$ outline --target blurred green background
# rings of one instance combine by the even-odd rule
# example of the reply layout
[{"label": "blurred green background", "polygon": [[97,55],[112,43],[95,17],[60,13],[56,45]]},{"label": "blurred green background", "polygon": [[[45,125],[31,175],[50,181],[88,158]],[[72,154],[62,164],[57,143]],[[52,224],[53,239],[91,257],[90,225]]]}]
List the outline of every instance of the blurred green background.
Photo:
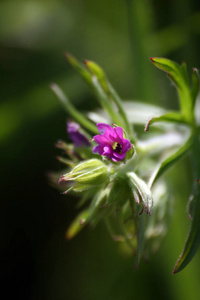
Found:
[{"label": "blurred green background", "polygon": [[59,138],[67,140],[66,129],[66,114],[49,88],[52,82],[58,82],[79,110],[94,109],[97,105],[87,88],[76,73],[66,62],[63,54],[68,51],[82,60],[87,59],[93,60],[103,67],[111,81],[123,98],[152,103],[167,108],[177,108],[176,92],[164,74],[153,66],[149,60],[150,56],[163,56],[179,62],[186,61],[189,70],[193,67],[200,68],[200,2],[196,0],[169,0],[165,1],[153,0],[37,0],[0,0],[0,141],[1,148],[0,255],[0,278],[1,292],[5,299],[89,300],[154,299],[198,299],[200,292],[200,258],[199,253],[184,271],[176,275],[171,275],[174,265],[181,251],[189,229],[189,222],[186,210],[186,205],[190,192],[190,166],[188,158],[180,161],[175,169],[169,171],[168,175],[171,179],[171,188],[175,198],[174,213],[169,231],[158,253],[154,254],[148,262],[142,261],[137,273],[134,269],[134,258],[121,255],[117,244],[111,240],[103,224],[97,226],[95,230],[86,229],[70,242],[65,240],[65,230],[76,214],[76,199],[69,196],[64,196],[48,185],[46,174],[52,170],[62,170],[62,165],[54,158],[60,151],[53,146]]}]

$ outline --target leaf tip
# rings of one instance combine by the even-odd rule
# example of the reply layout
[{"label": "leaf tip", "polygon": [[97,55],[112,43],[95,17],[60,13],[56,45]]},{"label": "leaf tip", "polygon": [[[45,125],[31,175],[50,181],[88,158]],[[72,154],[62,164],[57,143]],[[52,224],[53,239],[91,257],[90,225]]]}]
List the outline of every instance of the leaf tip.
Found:
[{"label": "leaf tip", "polygon": [[179,258],[176,263],[172,273],[173,275],[179,272],[180,271],[179,266],[179,264],[180,258]]},{"label": "leaf tip", "polygon": [[71,57],[73,56],[68,52],[66,52],[65,51],[64,56],[67,60]]},{"label": "leaf tip", "polygon": [[199,80],[199,76],[198,69],[196,68],[192,68],[193,73]]},{"label": "leaf tip", "polygon": [[77,63],[77,61],[75,57],[71,54],[69,52],[65,52],[64,55],[64,56],[68,62],[69,63],[73,66],[75,66]]},{"label": "leaf tip", "polygon": [[52,89],[56,88],[54,87],[57,86],[56,83],[51,83],[50,86],[51,90]]},{"label": "leaf tip", "polygon": [[181,256],[177,261],[173,270],[172,274],[174,275],[181,271],[182,269],[180,266],[180,260]]},{"label": "leaf tip", "polygon": [[91,61],[87,60],[84,60],[84,63],[88,70],[92,73],[93,73],[91,67],[90,68]]},{"label": "leaf tip", "polygon": [[149,126],[152,121],[154,118],[150,118],[152,119],[149,119],[144,129],[145,132],[149,131]]}]

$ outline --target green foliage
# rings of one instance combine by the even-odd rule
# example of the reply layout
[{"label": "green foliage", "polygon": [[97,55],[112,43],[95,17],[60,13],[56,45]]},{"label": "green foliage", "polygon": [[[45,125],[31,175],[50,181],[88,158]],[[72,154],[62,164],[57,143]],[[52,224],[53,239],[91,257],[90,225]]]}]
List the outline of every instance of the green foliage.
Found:
[{"label": "green foliage", "polygon": [[[170,60],[164,58],[160,58],[154,57],[156,58],[151,58],[151,60],[155,66],[162,70],[166,72],[168,76],[176,86],[178,92],[180,107],[180,111],[186,123],[190,123],[194,122],[193,107],[193,102],[194,102],[191,91],[190,87],[185,63],[184,63],[180,66],[176,63]],[[176,116],[175,119],[177,119]]]},{"label": "green foliage", "polygon": [[71,117],[78,122],[85,128],[90,131],[94,133],[97,133],[97,130],[93,123],[88,120],[73,106],[69,100],[62,91],[56,84],[52,84],[51,87],[51,88],[61,102],[64,107]]},{"label": "green foliage", "polygon": [[[91,159],[91,149],[82,147],[77,148],[60,143],[59,147],[65,149],[74,162],[78,162],[77,154],[85,161],[79,162],[71,171],[61,177],[60,181],[68,182],[70,186],[66,192],[73,190],[77,192],[92,191],[89,195],[92,199],[88,209],[88,214],[83,222],[95,226],[101,219],[105,219],[110,232],[114,222],[117,222],[119,233],[112,233],[114,240],[123,240],[135,255],[135,268],[137,268],[144,251],[148,252],[148,239],[155,238],[156,233],[161,238],[165,232],[166,220],[170,211],[169,207],[171,203],[165,204],[169,199],[168,195],[162,205],[158,205],[158,199],[156,199],[155,214],[150,222],[143,211],[150,217],[153,210],[153,198],[151,189],[160,177],[182,157],[194,148],[196,131],[198,137],[198,129],[194,117],[194,105],[197,95],[199,82],[196,70],[193,71],[192,84],[190,88],[185,62],[180,66],[172,61],[162,58],[150,58],[155,66],[166,72],[177,88],[180,105],[180,111],[167,112],[158,117],[152,117],[146,124],[145,131],[148,131],[150,125],[157,123],[170,123],[174,131],[178,130],[176,126],[184,125],[188,135],[187,140],[181,132],[173,137],[179,137],[179,141],[171,141],[172,135],[162,133],[155,143],[154,137],[142,143],[133,133],[131,124],[123,107],[121,100],[111,85],[102,69],[96,63],[89,61],[84,62],[88,70],[72,56],[68,54],[67,58],[70,63],[87,83],[98,100],[103,110],[107,112],[109,118],[114,122],[113,126],[121,126],[124,131],[124,136],[134,142],[130,151],[130,155],[126,157],[125,165],[104,159],[104,163],[98,159]],[[192,227],[183,251],[174,269],[174,274],[186,266],[194,255],[200,243],[199,234],[200,229],[199,216],[199,188],[194,194],[191,206],[192,210]],[[58,97],[62,100],[69,114],[84,127],[92,132],[96,131],[93,124],[76,110],[58,87],[54,84],[53,89]],[[149,177],[147,169],[149,162],[154,169],[153,174]],[[75,219],[75,231],[72,224],[72,235],[78,232],[77,221]],[[142,105],[148,112],[150,106]],[[163,159],[161,153],[166,152]],[[69,161],[62,160],[69,165]],[[129,222],[130,218],[132,222],[131,227]],[[113,107],[115,103],[117,110]],[[162,198],[159,193],[157,197]],[[99,134],[104,135],[105,131]],[[165,130],[169,130],[166,125]],[[102,136],[102,140],[107,137]]]},{"label": "green foliage", "polygon": [[[198,186],[197,186],[193,195],[192,194],[193,200],[192,198],[193,204],[193,208],[194,206],[192,217],[192,222],[190,231],[184,246],[183,252],[181,254],[174,268],[173,272],[174,274],[180,271],[185,268],[192,259],[196,253],[199,247],[200,243],[200,187]],[[196,181],[196,185],[198,185],[197,183]]]},{"label": "green foliage", "polygon": [[84,220],[87,218],[88,214],[88,209],[86,209],[84,210],[78,214],[74,220],[73,221],[68,228],[66,232],[66,238],[70,240],[71,239],[75,237],[84,227],[84,223],[83,219]]},{"label": "green foliage", "polygon": [[172,154],[162,161],[161,162],[150,179],[149,184],[150,187],[153,187],[152,186],[166,170],[175,164],[178,160],[184,156],[187,152],[191,148],[193,139],[191,136],[184,144],[184,145],[179,148],[176,152]]},{"label": "green foliage", "polygon": [[128,178],[130,183],[131,184],[133,189],[137,188],[136,189],[140,196],[142,201],[144,210],[149,214],[151,214],[151,210],[153,206],[153,200],[152,195],[150,190],[144,181],[139,178],[134,172],[130,172],[128,173],[127,174]]},{"label": "green foliage", "polygon": [[[160,121],[170,121],[175,123],[179,122],[191,125],[190,126],[191,134],[188,140],[174,153],[161,162],[157,169],[151,178],[149,184],[150,187],[164,172],[178,160],[189,150],[192,152],[192,157],[195,162],[193,165],[194,169],[194,173],[196,176],[200,176],[200,171],[199,158],[198,156],[200,143],[198,142],[199,136],[195,134],[198,130],[194,117],[194,106],[199,90],[199,81],[196,69],[193,69],[192,80],[192,87],[190,88],[188,76],[185,63],[180,66],[169,60],[162,58],[150,58],[154,65],[167,73],[169,78],[174,82],[178,92],[180,104],[180,113],[172,112],[156,118],[152,118],[146,125],[145,131],[147,131],[150,124]],[[180,271],[187,266],[187,265],[191,260],[199,247],[200,241],[200,189],[195,187],[195,191],[192,197],[189,201],[191,211],[189,212],[192,219],[191,229],[185,244],[184,249],[176,264],[173,272],[174,274]]]},{"label": "green foliage", "polygon": [[[182,272],[175,278],[170,273],[171,264],[185,239],[188,224],[185,213],[185,200],[190,191],[191,171],[187,158],[171,167],[171,171],[164,173],[153,187],[166,185],[164,200],[154,193],[154,204],[151,216],[141,215],[146,217],[144,254],[149,263],[143,263],[137,272],[133,272],[133,259],[123,236],[116,230],[114,237],[117,244],[110,241],[103,225],[97,226],[95,233],[85,230],[71,243],[64,241],[64,233],[74,214],[73,205],[88,207],[96,192],[96,188],[79,193],[74,193],[63,196],[49,186],[44,175],[51,168],[64,168],[62,174],[68,172],[79,162],[78,157],[89,159],[93,157],[90,148],[86,150],[69,147],[55,150],[53,145],[57,138],[68,141],[65,128],[65,123],[69,113],[64,111],[50,89],[49,84],[54,81],[63,89],[78,112],[94,110],[99,122],[100,114],[96,110],[97,105],[79,77],[63,60],[62,53],[67,50],[76,55],[82,60],[91,58],[99,62],[105,69],[114,86],[122,97],[135,100],[122,103],[132,129],[133,123],[135,135],[132,141],[136,145],[137,155],[123,166],[134,172],[147,183],[157,164],[177,150],[184,143],[183,134],[190,126],[182,127],[178,123],[162,122],[153,123],[148,134],[143,132],[143,127],[150,118],[164,115],[167,111],[154,105],[168,109],[174,106],[174,96],[172,87],[149,62],[147,58],[153,55],[168,57],[178,62],[184,59],[189,67],[199,66],[200,16],[198,1],[161,1],[131,0],[127,1],[59,0],[40,1],[9,0],[0,2],[0,45],[1,75],[0,88],[1,92],[0,115],[1,173],[1,276],[3,280],[2,293],[11,299],[27,297],[29,293],[30,298],[63,299],[131,299],[138,298],[151,300],[157,298],[165,300],[174,299],[196,299],[199,292],[199,274],[198,257]],[[135,212],[130,214],[129,201],[123,209],[124,223],[127,233],[132,233],[132,244],[137,249],[136,228],[133,224],[133,215],[138,213],[136,204]],[[165,207],[175,214],[164,245],[157,254],[149,259],[151,249],[157,249],[161,242],[161,238],[167,231],[169,224],[165,224],[164,219],[170,221],[170,215]],[[193,71],[196,83],[193,87],[194,100],[199,82]],[[113,212],[110,217],[115,225],[117,212]],[[113,121],[103,115],[101,121],[110,123]],[[176,205],[172,208],[168,198],[176,200]],[[87,71],[88,81],[92,78],[83,62],[82,67]],[[196,204],[191,200],[191,216]],[[61,171],[54,176],[56,185]],[[56,153],[63,156],[54,162]],[[152,243],[147,252],[147,240]],[[66,189],[60,184],[59,191]],[[88,130],[90,138],[93,131]],[[89,89],[94,93],[92,84]],[[194,184],[198,177],[194,176]],[[141,281],[145,288],[141,289]]]}]

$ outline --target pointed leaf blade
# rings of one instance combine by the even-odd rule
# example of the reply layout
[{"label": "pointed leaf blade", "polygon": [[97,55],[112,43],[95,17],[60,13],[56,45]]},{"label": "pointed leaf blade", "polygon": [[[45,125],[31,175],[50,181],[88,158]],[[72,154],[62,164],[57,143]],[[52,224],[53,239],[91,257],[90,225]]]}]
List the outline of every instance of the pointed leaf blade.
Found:
[{"label": "pointed leaf blade", "polygon": [[98,133],[98,131],[95,125],[89,120],[81,113],[75,108],[69,100],[67,96],[66,96],[58,85],[54,83],[54,84],[51,85],[52,92],[53,91],[64,107],[71,117],[75,120],[81,125],[85,128],[94,133]]},{"label": "pointed leaf blade", "polygon": [[131,185],[133,185],[137,190],[142,200],[145,211],[151,215],[151,210],[153,206],[153,201],[152,194],[149,188],[146,183],[133,172],[128,172],[127,175],[129,179]]},{"label": "pointed leaf blade", "polygon": [[86,84],[87,82],[92,89],[92,76],[90,72],[86,69],[84,65],[79,62],[74,56],[68,53],[66,53],[65,56],[67,60],[70,64],[81,76],[86,82]]},{"label": "pointed leaf blade", "polygon": [[182,146],[174,153],[161,162],[156,170],[153,174],[149,181],[148,185],[151,189],[152,186],[168,168],[172,165],[182,157],[183,157],[190,148],[191,147],[193,138],[191,137],[185,142],[186,143]]},{"label": "pointed leaf blade", "polygon": [[83,229],[84,225],[83,221],[81,220],[85,220],[83,219],[87,218],[88,214],[88,209],[84,209],[86,210],[81,211],[75,219],[70,225],[67,230],[65,235],[68,240],[69,240],[75,237],[80,231],[81,230]]},{"label": "pointed leaf blade", "polygon": [[173,273],[174,274],[180,271],[185,268],[190,261],[191,261],[199,247],[200,243],[200,186],[198,186],[193,197],[194,197],[193,201],[195,206],[195,208],[193,211],[192,222],[190,232],[186,241],[183,251],[180,256],[174,268]]},{"label": "pointed leaf blade", "polygon": [[189,122],[193,121],[193,112],[192,108],[193,106],[193,102],[191,93],[190,89],[186,72],[186,68],[184,62],[181,67],[176,63],[168,59],[156,57],[152,57],[154,58],[150,58],[150,59],[155,66],[164,71],[168,74],[168,76],[175,84],[179,95],[179,99],[181,111],[182,113]]},{"label": "pointed leaf blade", "polygon": [[186,123],[186,119],[185,119],[184,115],[180,114],[182,113],[176,112],[170,112],[168,113],[167,113],[158,117],[154,117],[150,119],[147,123],[145,127],[145,131],[147,131],[149,130],[149,126],[153,124],[153,123],[160,122],[169,122],[180,123],[184,123],[182,124]]},{"label": "pointed leaf blade", "polygon": [[96,76],[103,89],[107,95],[109,99],[113,101],[117,107],[119,115],[123,123],[123,126],[129,135],[131,135],[132,131],[132,129],[128,121],[128,119],[122,103],[122,101],[121,99],[107,78],[106,75],[101,67],[95,63],[91,61],[86,61],[85,63],[88,68],[92,73],[92,74]]},{"label": "pointed leaf blade", "polygon": [[194,68],[193,70],[192,77],[192,94],[193,102],[193,106],[195,105],[195,101],[196,101],[199,90],[199,77],[197,69]]}]

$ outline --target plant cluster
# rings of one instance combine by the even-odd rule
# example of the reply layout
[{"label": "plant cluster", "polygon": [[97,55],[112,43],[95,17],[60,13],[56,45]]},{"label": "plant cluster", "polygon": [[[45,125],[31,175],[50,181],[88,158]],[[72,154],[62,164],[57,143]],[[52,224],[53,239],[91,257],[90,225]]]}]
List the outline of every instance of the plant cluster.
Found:
[{"label": "plant cluster", "polygon": [[[55,174],[51,176],[51,180],[58,183],[59,188],[63,190],[65,194],[69,192],[77,193],[80,199],[78,206],[80,212],[67,231],[67,238],[71,240],[85,225],[95,226],[99,221],[104,220],[111,235],[114,240],[125,244],[135,256],[135,267],[136,269],[142,256],[147,257],[150,252],[157,249],[168,228],[173,202],[173,197],[169,192],[167,180],[161,176],[169,167],[174,166],[177,161],[186,154],[190,154],[194,173],[193,180],[193,190],[189,202],[189,216],[191,220],[191,229],[182,252],[175,266],[173,273],[180,271],[189,263],[198,248],[200,240],[200,161],[199,157],[200,141],[200,132],[199,121],[195,114],[196,101],[199,88],[199,80],[197,70],[193,68],[191,84],[188,76],[185,63],[181,65],[164,58],[151,58],[152,63],[160,69],[166,72],[168,77],[174,84],[177,90],[180,106],[180,111],[169,111],[149,105],[135,102],[123,102],[113,87],[102,69],[95,63],[87,60],[84,65],[71,55],[67,54],[66,57],[68,61],[78,72],[85,81],[98,101],[102,109],[84,115],[77,110],[62,91],[56,84],[52,84],[52,89],[64,106],[71,118],[67,123],[67,129],[71,144],[61,141],[57,143],[58,148],[63,149],[66,157],[57,157],[66,166],[59,179]],[[145,133],[141,134],[138,130],[138,124],[145,126]]]}]

